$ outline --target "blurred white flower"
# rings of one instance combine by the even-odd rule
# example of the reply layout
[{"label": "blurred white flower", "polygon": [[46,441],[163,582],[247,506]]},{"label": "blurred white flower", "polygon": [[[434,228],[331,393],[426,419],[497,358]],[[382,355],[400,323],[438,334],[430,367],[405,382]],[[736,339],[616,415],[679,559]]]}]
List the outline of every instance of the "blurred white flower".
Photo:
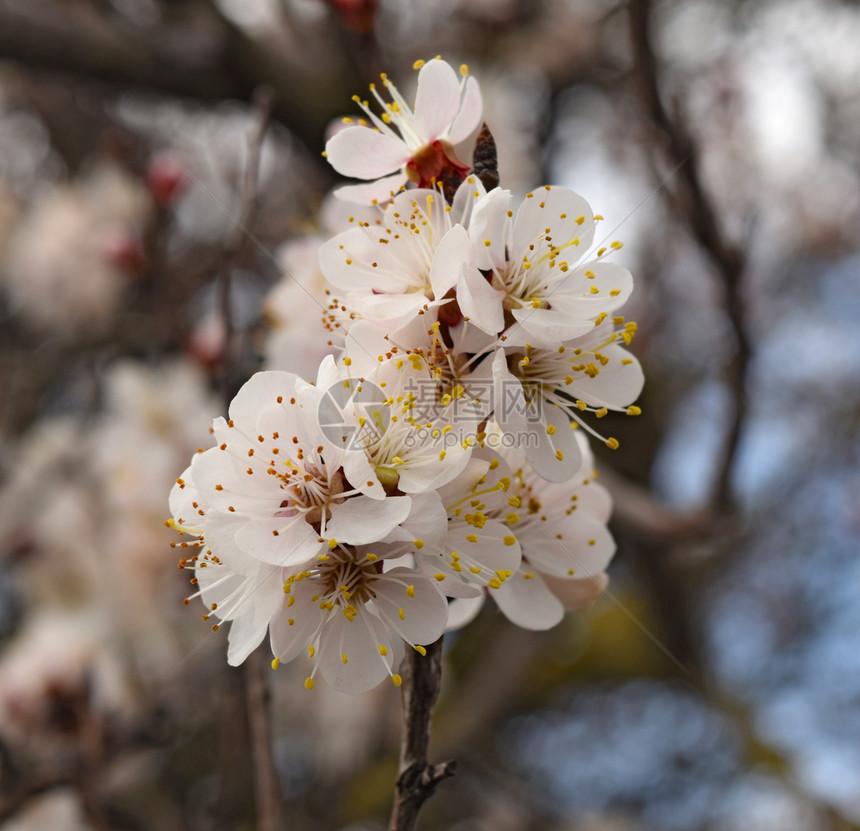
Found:
[{"label": "blurred white flower", "polygon": [[3,825],[4,831],[43,831],[47,828],[60,829],[64,831],[96,831],[95,826],[86,820],[85,813],[81,804],[79,795],[72,787],[49,790],[46,794],[30,799],[25,806]]},{"label": "blurred white flower", "polygon": [[0,731],[6,740],[24,743],[31,748],[49,749],[81,728],[84,715],[90,707],[105,713],[121,711],[128,700],[120,666],[109,646],[110,623],[91,610],[75,613],[48,611],[41,609],[29,619],[0,657]]},{"label": "blurred white flower", "polygon": [[320,230],[288,241],[278,251],[278,262],[286,272],[264,300],[264,311],[270,327],[264,344],[265,368],[294,372],[302,377],[313,378],[323,358],[342,346],[345,329],[349,328],[349,313],[343,310],[338,300],[332,297],[320,267],[319,254],[321,246],[333,235],[347,230],[354,222],[375,222],[380,216],[379,209],[346,204],[330,196],[324,202],[320,212]]},{"label": "blurred white flower", "polygon": [[54,334],[65,336],[104,326],[119,307],[128,284],[129,256],[138,250],[138,240],[151,208],[150,198],[142,184],[116,168],[103,166],[94,170],[87,178],[45,193],[35,203],[12,233],[2,271],[4,282],[12,302],[30,323]]}]

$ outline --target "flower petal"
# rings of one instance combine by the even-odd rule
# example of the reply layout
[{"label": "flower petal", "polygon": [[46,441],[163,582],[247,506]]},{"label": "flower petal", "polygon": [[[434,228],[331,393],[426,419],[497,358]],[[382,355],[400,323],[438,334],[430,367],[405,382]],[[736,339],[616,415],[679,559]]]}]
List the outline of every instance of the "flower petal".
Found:
[{"label": "flower petal", "polygon": [[561,603],[545,584],[541,576],[525,564],[512,578],[509,578],[492,596],[499,608],[513,623],[530,630],[546,630],[558,624],[564,616],[564,609]]},{"label": "flower petal", "polygon": [[508,335],[507,343],[511,346],[520,346],[529,343],[536,346],[547,347],[590,334],[594,327],[594,319],[576,316],[571,310],[572,302],[564,303],[565,298],[560,293],[549,296],[550,308],[542,307],[536,309],[528,306],[512,309],[512,315],[519,325],[512,328]]},{"label": "flower petal", "polygon": [[339,200],[359,205],[381,205],[389,200],[399,193],[408,181],[406,174],[401,172],[381,178],[369,184],[359,185],[346,185],[334,190],[333,195]]},{"label": "flower petal", "polygon": [[456,285],[462,267],[468,258],[469,250],[469,241],[468,234],[463,226],[455,225],[444,236],[440,241],[433,257],[430,270],[430,280],[435,300],[441,300],[449,290]]},{"label": "flower petal", "polygon": [[244,661],[264,639],[268,628],[268,621],[256,621],[253,615],[249,614],[233,620],[231,624],[228,639],[228,653],[227,657],[229,666],[240,666]]},{"label": "flower petal", "polygon": [[457,283],[457,300],[464,317],[468,318],[468,322],[489,334],[495,335],[504,329],[504,317],[503,302],[505,298],[504,293],[494,289],[478,269],[471,266],[464,266]]},{"label": "flower petal", "polygon": [[[568,259],[572,263],[579,259],[579,252],[585,252],[590,246],[594,232],[594,222],[592,210],[584,198],[567,188],[555,186],[546,186],[535,191],[524,200],[516,218],[513,234],[514,259],[520,258],[537,238],[543,239],[548,227],[553,247],[563,248],[559,258]],[[579,244],[570,244],[577,239]],[[565,251],[571,252],[566,256]]]},{"label": "flower petal", "polygon": [[446,631],[451,631],[462,627],[473,621],[482,608],[486,597],[482,594],[478,596],[469,598],[458,598],[454,599],[449,603],[448,612],[448,622],[446,627]]},{"label": "flower petal", "polygon": [[[270,640],[273,654],[283,662],[287,662],[299,656],[311,641],[322,620],[322,614],[318,603],[311,600],[317,590],[316,584],[311,580],[300,580],[292,583],[289,597],[282,592],[281,604],[273,615],[270,626]],[[292,605],[288,605],[290,596],[295,598]]]},{"label": "flower petal", "polygon": [[435,59],[424,64],[419,73],[414,112],[414,118],[418,133],[426,144],[430,144],[441,136],[451,125],[460,110],[460,85],[456,72],[447,62]]},{"label": "flower petal", "polygon": [[603,523],[587,514],[581,514],[578,509],[553,522],[543,522],[536,516],[529,517],[527,522],[519,524],[516,529],[525,556],[534,567],[544,573],[563,578],[585,578],[604,571],[612,558],[616,548],[614,540]]},{"label": "flower petal", "polygon": [[380,654],[378,638],[372,623],[372,615],[365,612],[351,619],[339,613],[325,625],[321,639],[318,659],[322,675],[331,686],[343,693],[360,694],[376,687],[389,675],[389,667],[385,657]]},{"label": "flower petal", "polygon": [[408,569],[397,568],[383,574],[374,584],[376,597],[373,603],[387,627],[394,630],[409,643],[426,645],[435,641],[442,635],[447,619],[448,603],[435,586],[435,581]]},{"label": "flower petal", "polygon": [[583,400],[591,406],[615,409],[624,409],[639,397],[644,384],[644,375],[639,361],[623,348],[614,344],[599,350],[606,360],[599,365],[597,374],[592,376],[581,372],[573,376],[573,383],[564,389],[571,395]]},{"label": "flower petal", "polygon": [[466,79],[459,112],[444,137],[454,145],[466,139],[480,123],[483,109],[482,97],[478,83],[472,76]]},{"label": "flower petal", "polygon": [[469,232],[472,243],[474,264],[480,269],[494,269],[503,270],[506,266],[508,245],[510,241],[511,220],[508,216],[512,199],[511,192],[505,189],[495,188],[478,201],[474,206],[469,224]]},{"label": "flower petal", "polygon": [[533,425],[529,435],[531,437],[537,434],[537,443],[526,445],[526,456],[536,471],[545,479],[551,482],[562,482],[567,480],[579,469],[582,459],[581,451],[576,439],[568,414],[555,405],[542,401],[541,423],[537,428]]},{"label": "flower petal", "polygon": [[592,577],[570,580],[543,576],[547,586],[562,603],[566,611],[577,611],[589,607],[605,590],[609,583],[609,577],[604,571]]},{"label": "flower petal", "polygon": [[447,515],[437,491],[429,491],[411,496],[412,505],[409,516],[387,535],[384,542],[405,541],[411,543],[417,539],[421,541],[424,546],[431,547],[442,544],[447,531]]},{"label": "flower petal", "polygon": [[326,143],[326,157],[333,168],[343,175],[363,179],[375,179],[390,174],[407,163],[410,157],[409,149],[404,141],[384,134],[368,127],[349,127],[337,133]]},{"label": "flower petal", "polygon": [[235,542],[242,550],[263,562],[276,566],[289,567],[301,565],[310,561],[323,549],[323,544],[319,542],[317,531],[302,518],[273,517],[249,520],[236,533]]},{"label": "flower petal", "polygon": [[325,536],[352,545],[368,544],[382,540],[386,535],[407,518],[410,512],[412,501],[409,496],[389,497],[381,500],[362,495],[349,498],[339,505],[333,507],[331,518],[325,529]]}]

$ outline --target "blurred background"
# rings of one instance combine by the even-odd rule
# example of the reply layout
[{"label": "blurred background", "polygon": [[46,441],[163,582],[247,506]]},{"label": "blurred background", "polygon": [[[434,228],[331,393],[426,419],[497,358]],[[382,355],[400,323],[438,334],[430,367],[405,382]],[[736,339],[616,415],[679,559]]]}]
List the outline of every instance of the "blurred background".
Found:
[{"label": "blurred background", "polygon": [[860,5],[844,0],[0,0],[0,829],[90,830],[385,829],[397,764],[400,696],[388,686],[354,699],[319,686],[311,695],[288,666],[272,674],[265,654],[238,670],[226,666],[225,632],[211,633],[168,544],[167,495],[231,390],[262,365],[314,375],[328,336],[285,271],[320,289],[315,247],[338,226],[338,210],[324,197],[336,180],[320,156],[332,119],[353,113],[350,99],[384,70],[411,99],[415,60],[439,54],[478,77],[499,151],[501,184],[519,195],[546,182],[572,187],[606,217],[607,236],[625,241],[616,259],[634,272],[638,287],[624,314],[640,324],[633,348],[647,370],[642,416],[609,425],[623,447],[598,456],[601,477],[616,499],[611,594],[546,634],[518,630],[488,606],[471,626],[446,638],[443,691],[434,722],[431,761],[457,758],[459,769],[424,808],[419,827],[457,831],[730,831],[834,831],[860,827],[860,325]]}]

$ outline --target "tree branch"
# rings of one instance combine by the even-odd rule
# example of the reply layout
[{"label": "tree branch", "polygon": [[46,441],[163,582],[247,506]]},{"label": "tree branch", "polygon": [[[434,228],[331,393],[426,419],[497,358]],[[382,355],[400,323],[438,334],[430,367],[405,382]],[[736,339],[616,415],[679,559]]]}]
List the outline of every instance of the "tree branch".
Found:
[{"label": "tree branch", "polygon": [[430,724],[432,713],[441,685],[441,667],[442,637],[428,647],[424,657],[412,649],[405,659],[402,667],[403,726],[399,770],[389,831],[413,831],[422,804],[432,795],[439,782],[455,773],[455,762],[451,761],[431,766],[427,759],[430,737]]},{"label": "tree branch", "polygon": [[232,311],[232,273],[240,256],[252,234],[251,230],[259,207],[258,188],[259,169],[262,148],[269,121],[273,100],[273,92],[265,87],[255,92],[255,108],[256,118],[254,130],[248,141],[248,153],[241,190],[239,210],[232,233],[225,245],[218,282],[218,306],[223,329],[223,350],[220,379],[221,392],[226,407],[235,392],[238,353]]},{"label": "tree branch", "polygon": [[245,693],[249,721],[258,827],[259,831],[281,831],[285,826],[284,808],[278,772],[275,765],[272,747],[272,729],[269,693],[264,674],[267,667],[258,648],[249,656],[244,665]]},{"label": "tree branch", "polygon": [[196,4],[176,23],[153,30],[140,30],[69,11],[66,5],[57,4],[57,14],[36,14],[15,10],[0,3],[0,59],[10,59],[34,70],[66,74],[105,84],[120,92],[132,88],[147,88],[165,94],[207,102],[235,99],[251,102],[261,84],[274,89],[276,101],[271,114],[314,152],[318,151],[326,124],[339,111],[336,105],[329,110],[324,102],[349,99],[341,78],[317,72],[299,75],[292,65],[203,4]]},{"label": "tree branch", "polygon": [[714,206],[702,183],[697,148],[682,118],[667,111],[660,96],[660,72],[651,32],[652,0],[629,0],[630,29],[634,53],[634,78],[652,124],[663,137],[664,152],[670,165],[679,167],[678,179],[682,192],[676,195],[676,211],[713,265],[723,283],[725,309],[735,337],[736,351],[725,372],[735,405],[718,465],[711,502],[716,509],[725,510],[730,507],[730,477],[747,409],[746,374],[751,355],[751,346],[746,324],[741,296],[742,281],[746,268],[746,258],[743,251],[726,238]]}]

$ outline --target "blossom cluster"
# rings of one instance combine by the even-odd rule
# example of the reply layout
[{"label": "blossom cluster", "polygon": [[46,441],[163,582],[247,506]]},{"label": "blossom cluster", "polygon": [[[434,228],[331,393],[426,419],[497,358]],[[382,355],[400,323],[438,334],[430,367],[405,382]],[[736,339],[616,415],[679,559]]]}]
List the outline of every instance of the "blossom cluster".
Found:
[{"label": "blossom cluster", "polygon": [[405,648],[422,652],[449,627],[465,624],[489,595],[506,617],[525,628],[547,629],[603,592],[614,543],[606,527],[611,499],[596,479],[587,432],[615,449],[618,441],[601,435],[593,424],[612,410],[634,415],[644,376],[628,347],[637,327],[617,313],[632,291],[631,273],[607,258],[620,243],[593,248],[599,220],[583,197],[566,188],[546,185],[518,202],[497,183],[491,137],[485,125],[478,138],[472,166],[461,161],[454,147],[481,127],[482,98],[475,79],[438,58],[421,64],[414,109],[384,75],[381,91],[371,88],[381,113],[356,97],[364,115],[328,140],[327,157],[337,171],[369,182],[340,188],[335,197],[353,204],[341,230],[319,246],[319,268],[327,283],[323,313],[330,349],[312,382],[274,367],[251,377],[212,428],[213,446],[196,454],[170,494],[171,525],[183,534],[180,566],[193,570],[192,583],[214,627],[230,622],[228,661],[239,664],[269,635],[275,666],[302,656],[310,662],[305,684],[310,690],[319,674],[336,689],[362,693],[388,678],[400,684],[397,668]]}]

